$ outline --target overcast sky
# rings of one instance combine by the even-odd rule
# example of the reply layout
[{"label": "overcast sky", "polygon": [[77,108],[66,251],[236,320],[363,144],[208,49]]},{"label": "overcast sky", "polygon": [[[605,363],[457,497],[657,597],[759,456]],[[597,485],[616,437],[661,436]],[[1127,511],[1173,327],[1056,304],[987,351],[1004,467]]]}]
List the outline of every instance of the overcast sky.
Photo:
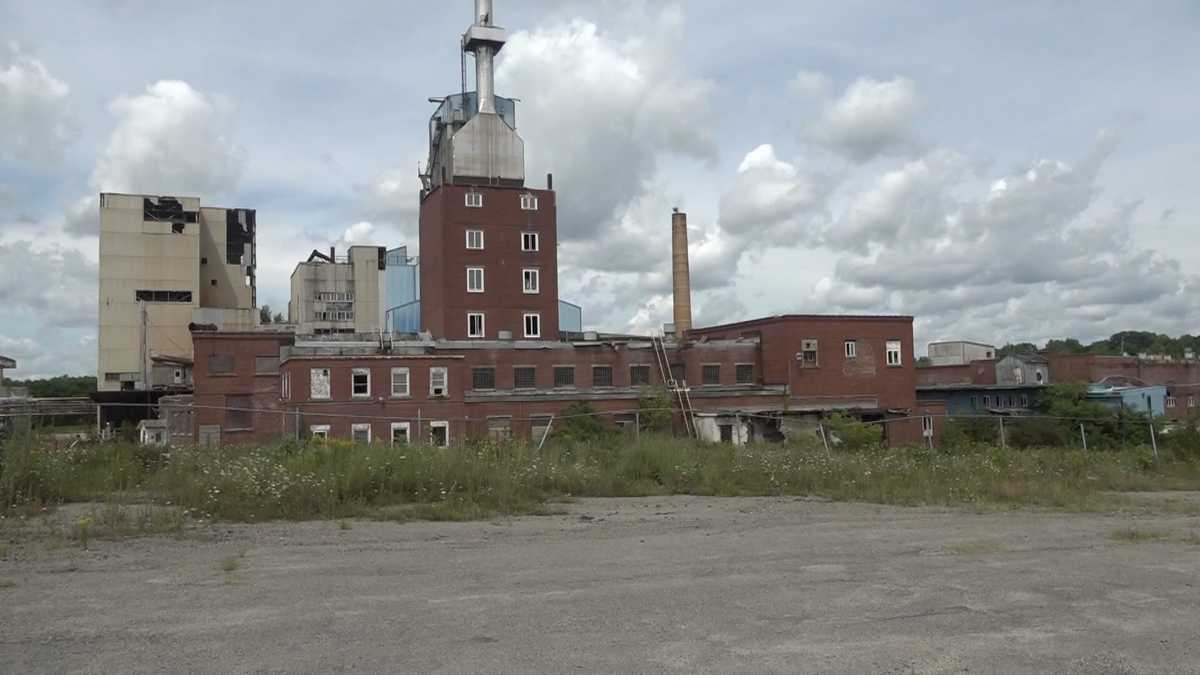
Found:
[{"label": "overcast sky", "polygon": [[[498,59],[497,94],[519,98],[517,118],[533,186],[552,171],[559,200],[560,293],[583,308],[586,327],[614,331],[653,330],[669,319],[669,213],[677,205],[689,213],[696,322],[701,325],[784,312],[912,314],[919,343],[958,338],[998,343],[1073,336],[1087,341],[1125,328],[1196,334],[1200,150],[1200,2],[1053,2],[527,2],[496,0],[496,21],[511,33]],[[429,98],[460,89],[459,36],[472,20],[472,2],[67,2],[0,0],[0,353],[20,361],[13,377],[95,372],[98,191],[198,195],[203,204],[258,209],[259,301],[286,312],[288,274],[312,248],[353,243],[416,246],[417,164],[425,160]]]}]

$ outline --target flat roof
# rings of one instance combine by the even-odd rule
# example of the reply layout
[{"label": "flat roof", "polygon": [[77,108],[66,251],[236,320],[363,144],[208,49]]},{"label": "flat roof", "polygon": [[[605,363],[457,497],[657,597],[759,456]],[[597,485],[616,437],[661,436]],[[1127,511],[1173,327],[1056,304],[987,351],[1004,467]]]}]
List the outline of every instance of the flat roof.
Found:
[{"label": "flat roof", "polygon": [[782,314],[698,328],[694,327],[687,332],[691,333],[758,325],[787,320],[822,321],[869,321],[902,322],[910,323],[914,320],[912,316],[904,315],[826,315],[804,314]]}]

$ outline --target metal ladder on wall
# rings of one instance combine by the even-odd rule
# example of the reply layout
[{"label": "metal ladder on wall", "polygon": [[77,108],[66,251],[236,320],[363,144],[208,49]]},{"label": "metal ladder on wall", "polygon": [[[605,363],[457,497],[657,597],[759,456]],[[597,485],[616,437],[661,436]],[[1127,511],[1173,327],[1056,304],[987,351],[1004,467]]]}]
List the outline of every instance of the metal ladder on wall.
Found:
[{"label": "metal ladder on wall", "polygon": [[669,391],[673,393],[678,403],[683,420],[686,434],[690,437],[696,437],[695,425],[689,391],[685,381],[681,383],[673,377],[663,337],[654,337],[652,340],[662,380]]}]

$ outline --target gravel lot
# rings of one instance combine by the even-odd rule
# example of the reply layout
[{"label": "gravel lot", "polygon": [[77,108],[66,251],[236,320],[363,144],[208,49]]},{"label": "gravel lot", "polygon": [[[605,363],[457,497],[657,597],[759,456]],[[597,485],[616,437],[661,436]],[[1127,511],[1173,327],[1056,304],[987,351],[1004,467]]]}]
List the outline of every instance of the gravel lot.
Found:
[{"label": "gravel lot", "polygon": [[0,672],[131,671],[665,671],[976,672],[1200,672],[1200,528],[1195,495],[1173,495],[1169,507],[1123,514],[993,513],[829,503],[793,498],[700,498],[598,499],[563,505],[566,514],[471,523],[308,522],[192,527],[180,536],[93,542],[90,548],[19,539],[0,551]]}]

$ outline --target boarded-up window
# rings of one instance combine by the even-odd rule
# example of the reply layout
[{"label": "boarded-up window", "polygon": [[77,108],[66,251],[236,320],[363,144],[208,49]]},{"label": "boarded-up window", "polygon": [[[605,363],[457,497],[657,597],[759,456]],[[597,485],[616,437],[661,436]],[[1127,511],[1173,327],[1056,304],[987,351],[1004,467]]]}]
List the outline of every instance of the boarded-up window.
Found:
[{"label": "boarded-up window", "polygon": [[510,417],[492,417],[487,420],[489,438],[496,440],[502,440],[511,438],[511,428],[512,422]]},{"label": "boarded-up window", "polygon": [[270,375],[277,374],[279,369],[279,360],[277,356],[255,356],[255,373],[261,375]]},{"label": "boarded-up window", "polygon": [[330,370],[327,368],[314,368],[310,370],[310,398],[315,399],[330,399]]},{"label": "boarded-up window", "polygon": [[514,387],[527,389],[536,387],[536,371],[535,367],[530,366],[528,367],[514,367]]},{"label": "boarded-up window", "polygon": [[630,367],[630,386],[642,386],[650,384],[650,367],[647,365],[634,365]]},{"label": "boarded-up window", "polygon": [[574,367],[570,366],[554,366],[554,387],[573,387],[575,382],[574,375]]},{"label": "boarded-up window", "polygon": [[230,430],[249,429],[253,427],[253,400],[251,396],[245,395],[230,395],[225,397],[225,427]]},{"label": "boarded-up window", "polygon": [[593,387],[610,387],[613,383],[613,375],[611,366],[593,366]]},{"label": "boarded-up window", "polygon": [[490,390],[495,389],[495,369],[491,367],[482,367],[480,368],[473,368],[472,373],[472,387],[476,390]]},{"label": "boarded-up window", "polygon": [[754,384],[754,364],[736,364],[736,380],[738,384]]},{"label": "boarded-up window", "polygon": [[210,375],[228,374],[232,374],[234,370],[234,360],[232,354],[223,354],[217,353],[215,354],[210,354],[208,358],[208,371]]}]

